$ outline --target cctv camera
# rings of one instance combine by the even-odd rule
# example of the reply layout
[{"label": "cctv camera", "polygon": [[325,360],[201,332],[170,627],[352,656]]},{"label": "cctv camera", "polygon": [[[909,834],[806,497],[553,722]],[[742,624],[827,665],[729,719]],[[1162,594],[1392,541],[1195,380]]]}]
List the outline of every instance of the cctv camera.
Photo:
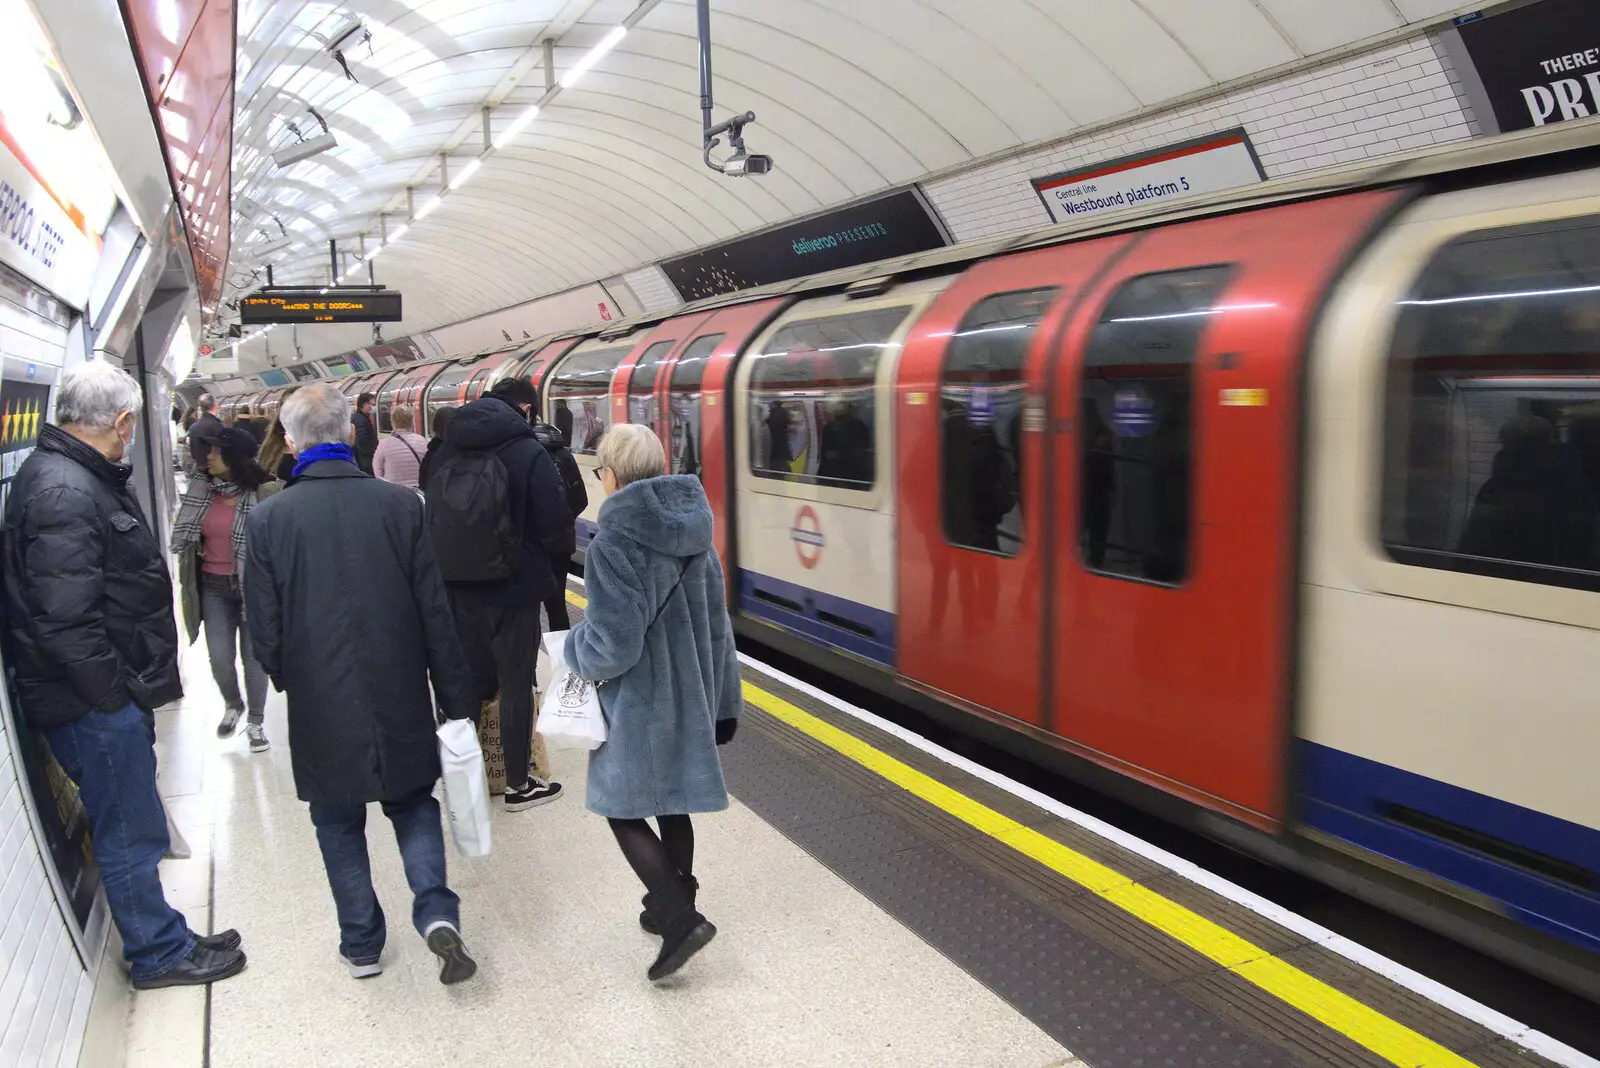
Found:
[{"label": "cctv camera", "polygon": [[727,176],[749,176],[764,175],[772,171],[773,161],[771,156],[758,154],[736,156],[725,161],[721,165],[722,173]]}]

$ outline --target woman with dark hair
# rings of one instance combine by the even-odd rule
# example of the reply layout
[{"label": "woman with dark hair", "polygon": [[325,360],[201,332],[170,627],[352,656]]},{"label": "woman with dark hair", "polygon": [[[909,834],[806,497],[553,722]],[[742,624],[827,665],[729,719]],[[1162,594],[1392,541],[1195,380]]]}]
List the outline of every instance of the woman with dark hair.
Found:
[{"label": "woman with dark hair", "polygon": [[[260,448],[259,459],[260,465],[280,482],[286,483],[291,476],[297,458],[289,449],[281,418],[274,417]],[[282,410],[282,403],[301,387],[295,386],[286,390],[279,398],[278,412]]]},{"label": "woman with dark hair", "polygon": [[[257,463],[257,446],[251,434],[239,428],[224,428],[193,443],[200,468],[187,486],[174,523],[171,548],[178,556],[181,599],[190,642],[195,641],[203,622],[213,676],[225,702],[225,714],[216,732],[220,738],[233,737],[241,717],[248,711],[247,735],[252,753],[270,748],[264,732],[264,708],[268,681],[251,648],[244,625],[242,586],[248,513],[261,500],[276,492],[282,485]],[[242,697],[234,661],[243,661],[245,692]]]},{"label": "woman with dark hair", "polygon": [[442,407],[433,412],[429,421],[432,433],[418,467],[417,488],[426,490],[434,458],[444,441],[448,427],[459,410],[455,407]]}]

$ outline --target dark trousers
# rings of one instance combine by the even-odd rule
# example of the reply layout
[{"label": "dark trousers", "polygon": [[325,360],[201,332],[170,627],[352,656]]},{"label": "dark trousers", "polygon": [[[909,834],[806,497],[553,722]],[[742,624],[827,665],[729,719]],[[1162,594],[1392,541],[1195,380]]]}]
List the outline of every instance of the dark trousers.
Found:
[{"label": "dark trousers", "polygon": [[551,554],[552,571],[558,591],[544,602],[550,632],[569,630],[571,626],[566,596],[568,586],[570,557],[559,554]]},{"label": "dark trousers", "polygon": [[481,701],[491,700],[498,690],[500,702],[500,718],[507,787],[514,790],[529,781],[529,758],[533,726],[533,694],[540,633],[539,606],[506,606],[490,602],[470,591],[450,590],[450,599],[459,635]]},{"label": "dark trousers", "polygon": [[169,845],[166,819],[157,790],[154,719],[132,703],[116,713],[91,711],[79,721],[45,731],[47,742],[66,774],[76,783],[91,826],[93,849],[112,916],[123,940],[124,952],[134,979],[150,979],[163,975],[189,955],[195,941],[183,915],[166,903],[157,868]]},{"label": "dark trousers", "polygon": [[[366,836],[366,805],[350,802],[313,801],[309,804],[341,930],[340,953],[355,963],[376,963],[386,942],[386,921],[372,884]],[[446,921],[460,929],[459,898],[447,886],[445,850],[440,808],[429,787],[397,801],[384,801],[382,807],[394,830],[413,896],[413,924],[420,935],[434,922]]]},{"label": "dark trousers", "polygon": [[[214,679],[229,709],[248,708],[248,723],[263,724],[268,681],[265,673],[255,656],[245,626],[242,598],[231,576],[202,574],[202,614],[210,664]],[[241,696],[235,657],[243,663],[245,691]]]}]

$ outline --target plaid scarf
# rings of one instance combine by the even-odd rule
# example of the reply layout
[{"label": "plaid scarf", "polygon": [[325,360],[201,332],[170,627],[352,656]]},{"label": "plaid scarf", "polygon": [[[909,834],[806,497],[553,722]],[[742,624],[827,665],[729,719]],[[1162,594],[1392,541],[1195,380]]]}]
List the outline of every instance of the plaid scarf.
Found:
[{"label": "plaid scarf", "polygon": [[196,475],[188,483],[174,522],[171,550],[176,556],[191,546],[198,547],[202,541],[204,518],[216,496],[237,498],[231,535],[234,564],[233,580],[237,583],[242,581],[245,557],[247,516],[257,499],[255,491],[243,491],[233,483]]}]

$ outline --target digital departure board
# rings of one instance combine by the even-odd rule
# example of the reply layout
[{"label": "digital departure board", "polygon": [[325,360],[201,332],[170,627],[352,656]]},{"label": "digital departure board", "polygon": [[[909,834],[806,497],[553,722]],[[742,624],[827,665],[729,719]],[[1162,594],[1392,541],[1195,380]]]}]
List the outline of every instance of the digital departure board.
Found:
[{"label": "digital departure board", "polygon": [[695,300],[752,287],[930,250],[947,244],[946,236],[918,191],[910,187],[848,207],[744,237],[663,262],[661,266],[684,300]]},{"label": "digital departure board", "polygon": [[397,322],[402,319],[402,295],[397,291],[306,291],[260,291],[240,299],[239,307],[242,325]]}]

